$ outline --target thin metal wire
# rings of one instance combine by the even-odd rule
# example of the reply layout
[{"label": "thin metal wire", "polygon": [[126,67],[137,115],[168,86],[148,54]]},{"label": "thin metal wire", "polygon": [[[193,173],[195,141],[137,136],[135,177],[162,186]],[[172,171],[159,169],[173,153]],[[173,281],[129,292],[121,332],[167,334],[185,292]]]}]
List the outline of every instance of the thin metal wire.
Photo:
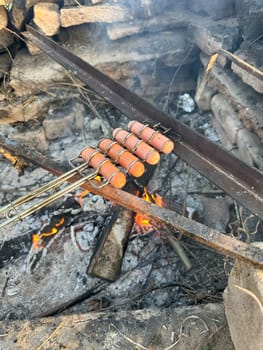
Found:
[{"label": "thin metal wire", "polygon": [[[22,220],[26,217],[30,215],[44,207],[50,204],[56,200],[60,198],[69,192],[80,186],[89,180],[93,179],[94,178],[98,175],[98,170],[96,170],[91,173],[75,182],[64,189],[61,190],[57,192],[41,202],[36,204],[24,211],[18,215],[12,217],[0,224],[0,228],[1,228],[15,221]],[[70,176],[66,173],[69,177],[72,177],[72,173],[71,176]],[[70,173],[72,172],[71,170]]]},{"label": "thin metal wire", "polygon": [[78,167],[73,169],[57,178],[51,181],[39,188],[22,197],[21,197],[16,200],[11,202],[5,206],[1,208],[0,209],[0,214],[4,212],[6,212],[6,213],[7,218],[10,214],[9,210],[16,210],[17,207],[35,198],[41,194],[58,186],[64,182],[75,174],[82,170],[83,170],[88,167],[87,161]]}]

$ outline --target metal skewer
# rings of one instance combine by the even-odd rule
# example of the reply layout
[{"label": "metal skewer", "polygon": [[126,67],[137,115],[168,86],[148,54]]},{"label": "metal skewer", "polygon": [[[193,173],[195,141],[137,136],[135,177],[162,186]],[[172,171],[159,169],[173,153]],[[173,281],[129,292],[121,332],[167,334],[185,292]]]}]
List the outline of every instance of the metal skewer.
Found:
[{"label": "metal skewer", "polygon": [[[8,219],[1,224],[0,223],[0,228],[1,228],[15,221],[21,220],[19,221],[21,221],[26,217],[41,209],[46,206],[65,195],[66,194],[90,180],[95,178],[98,174],[98,170],[96,170],[91,173],[75,182],[70,185],[64,189],[61,190],[55,193],[46,199],[34,205],[21,213],[14,216]],[[84,169],[84,163],[83,165],[77,168],[76,168],[60,177],[58,182],[54,185],[57,186],[57,183],[61,183],[66,180],[65,179],[70,178],[73,176],[74,172],[78,172],[80,167]],[[32,193],[26,196],[28,197],[32,197]],[[22,198],[16,200],[21,203],[21,202]],[[48,187],[49,184],[46,185],[42,187]],[[64,179],[62,182],[61,178],[65,178]],[[54,184],[55,181],[50,181]],[[87,167],[87,165],[85,162],[85,166]],[[42,193],[43,192],[40,187],[41,192]],[[37,189],[36,191],[33,192],[37,192]],[[24,204],[25,202],[22,201]],[[34,195],[33,198],[35,198]]]},{"label": "metal skewer", "polygon": [[80,165],[80,166],[75,168],[55,179],[40,187],[26,195],[21,197],[5,206],[1,208],[0,209],[0,214],[6,211],[8,216],[9,218],[9,214],[8,210],[16,209],[19,206],[35,198],[41,194],[49,190],[53,189],[69,179],[70,178],[77,173],[79,173],[83,170],[88,167],[87,163],[85,163]]}]

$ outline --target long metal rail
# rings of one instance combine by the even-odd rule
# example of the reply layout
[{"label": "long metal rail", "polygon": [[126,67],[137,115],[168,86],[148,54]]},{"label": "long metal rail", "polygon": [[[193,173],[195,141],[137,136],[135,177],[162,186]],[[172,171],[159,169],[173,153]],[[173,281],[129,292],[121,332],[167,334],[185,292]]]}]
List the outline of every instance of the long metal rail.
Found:
[{"label": "long metal rail", "polygon": [[[155,122],[159,122],[166,127],[180,136],[180,138],[176,145],[174,153],[223,190],[245,207],[262,219],[263,219],[263,174],[255,169],[250,167],[227,152],[217,145],[208,140],[185,125],[161,111],[137,95],[130,91],[63,47],[28,26],[27,31],[22,35],[77,77],[84,83],[104,98],[131,119],[134,119],[142,121],[151,119]],[[168,136],[173,138],[173,132]]]}]

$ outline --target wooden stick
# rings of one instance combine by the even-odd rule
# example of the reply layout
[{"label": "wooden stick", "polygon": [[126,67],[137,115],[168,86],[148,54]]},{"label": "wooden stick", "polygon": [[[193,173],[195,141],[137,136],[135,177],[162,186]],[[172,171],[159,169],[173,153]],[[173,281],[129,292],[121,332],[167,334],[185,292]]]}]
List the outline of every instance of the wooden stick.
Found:
[{"label": "wooden stick", "polygon": [[263,71],[253,66],[237,56],[238,55],[233,54],[226,50],[222,49],[220,49],[219,52],[219,54],[221,54],[232,61],[233,62],[246,71],[250,73],[254,76],[262,81],[263,81]]}]

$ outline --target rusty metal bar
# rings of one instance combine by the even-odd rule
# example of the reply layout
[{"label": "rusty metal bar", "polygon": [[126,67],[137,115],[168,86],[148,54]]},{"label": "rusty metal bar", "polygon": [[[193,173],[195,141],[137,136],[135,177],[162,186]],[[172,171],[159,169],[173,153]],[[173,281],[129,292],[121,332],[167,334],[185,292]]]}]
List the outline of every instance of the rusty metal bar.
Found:
[{"label": "rusty metal bar", "polygon": [[[260,249],[246,243],[239,241],[216,230],[182,216],[171,210],[159,207],[153,204],[147,202],[140,198],[121,190],[112,187],[108,185],[102,188],[95,188],[84,182],[81,187],[101,196],[125,208],[147,216],[166,225],[170,225],[174,229],[195,240],[222,253],[230,256],[234,258],[240,259],[258,266],[259,268],[263,269],[263,251]],[[62,175],[66,170],[71,170],[69,166],[64,165],[62,166],[34,150],[15,143],[11,143],[0,135],[0,146],[8,150],[18,157],[39,167],[41,167],[56,175]],[[81,177],[78,175],[74,175],[67,181],[76,182]]]},{"label": "rusty metal bar", "polygon": [[70,72],[130,118],[142,121],[150,119],[172,129],[168,137],[173,138],[174,132],[180,136],[179,141],[174,137],[178,142],[173,152],[240,203],[262,219],[263,219],[263,174],[255,169],[250,167],[227,152],[217,145],[208,140],[185,125],[161,111],[146,101],[122,86],[58,44],[42,35],[32,28],[28,26],[27,31],[23,34],[25,38],[29,40],[47,54],[62,65]]}]

